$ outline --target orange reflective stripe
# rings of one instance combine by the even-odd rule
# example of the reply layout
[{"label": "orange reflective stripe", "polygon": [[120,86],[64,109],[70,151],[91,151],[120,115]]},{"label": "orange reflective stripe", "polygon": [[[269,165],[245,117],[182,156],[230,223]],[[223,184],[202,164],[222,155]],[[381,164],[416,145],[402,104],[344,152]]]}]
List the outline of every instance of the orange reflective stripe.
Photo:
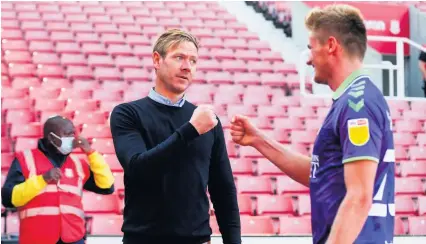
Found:
[{"label": "orange reflective stripe", "polygon": [[39,207],[26,209],[19,212],[19,216],[21,220],[29,217],[42,216],[49,216],[63,214],[72,214],[77,216],[83,219],[85,218],[84,211],[81,209],[72,206],[66,205],[60,205],[60,207]]},{"label": "orange reflective stripe", "polygon": [[25,164],[26,164],[29,171],[29,175],[28,179],[29,178],[33,176],[36,175],[36,170],[35,161],[32,153],[31,150],[25,150],[23,153],[25,160]]},{"label": "orange reflective stripe", "polygon": [[79,187],[70,185],[62,184],[57,184],[58,188],[64,191],[80,196],[82,196],[82,188],[79,186],[77,186]]}]

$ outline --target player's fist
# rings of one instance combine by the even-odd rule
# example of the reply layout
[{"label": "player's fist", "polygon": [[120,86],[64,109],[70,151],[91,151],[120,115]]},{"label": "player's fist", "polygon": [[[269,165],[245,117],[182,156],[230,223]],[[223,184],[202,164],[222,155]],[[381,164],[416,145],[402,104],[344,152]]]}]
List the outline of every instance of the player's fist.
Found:
[{"label": "player's fist", "polygon": [[195,128],[199,134],[200,135],[201,135],[209,131],[217,125],[218,121],[215,114],[213,110],[213,107],[209,105],[199,105],[194,111],[192,116],[190,120],[190,122]]},{"label": "player's fist", "polygon": [[241,115],[237,115],[232,118],[231,123],[231,132],[232,140],[236,143],[243,146],[253,146],[254,143],[259,136],[259,130],[251,123],[247,117]]},{"label": "player's fist", "polygon": [[59,181],[62,176],[62,174],[59,168],[53,168],[43,174],[43,179],[48,183],[55,183]]}]

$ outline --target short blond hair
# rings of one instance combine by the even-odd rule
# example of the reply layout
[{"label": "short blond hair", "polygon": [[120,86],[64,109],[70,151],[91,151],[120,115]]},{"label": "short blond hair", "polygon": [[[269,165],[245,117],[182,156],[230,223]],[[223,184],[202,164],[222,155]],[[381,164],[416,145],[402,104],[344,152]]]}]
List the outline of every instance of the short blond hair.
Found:
[{"label": "short blond hair", "polygon": [[198,51],[199,47],[199,43],[196,37],[194,36],[188,32],[178,29],[171,29],[160,35],[160,36],[157,40],[154,46],[153,51],[154,52],[158,52],[163,59],[166,55],[169,48],[174,46],[182,42],[192,42],[196,47]]},{"label": "short blond hair", "polygon": [[335,4],[331,5],[328,5],[322,9],[320,8],[315,8],[310,11],[305,19],[305,24],[308,29],[316,34],[320,42],[324,43],[330,35],[334,36],[341,44],[349,55],[353,56],[355,55],[362,59],[364,58],[367,46],[367,41],[366,26],[365,28],[363,17],[359,9],[349,5],[343,4]]}]

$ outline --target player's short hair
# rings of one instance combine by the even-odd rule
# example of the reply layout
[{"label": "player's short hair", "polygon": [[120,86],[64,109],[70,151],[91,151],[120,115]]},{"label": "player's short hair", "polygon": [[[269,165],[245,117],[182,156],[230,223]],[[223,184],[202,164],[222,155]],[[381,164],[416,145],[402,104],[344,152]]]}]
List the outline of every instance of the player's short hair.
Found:
[{"label": "player's short hair", "polygon": [[349,5],[341,4],[334,4],[324,7],[323,9],[317,8],[312,9],[305,19],[305,24],[309,31],[314,32],[320,42],[324,44],[327,39],[330,35],[334,36],[342,45],[347,53],[352,56],[356,56],[362,59],[364,58],[367,46],[367,39],[366,28],[364,24],[363,17],[359,9]]},{"label": "player's short hair", "polygon": [[199,43],[196,37],[191,34],[188,32],[178,29],[171,29],[160,35],[160,36],[157,40],[154,46],[153,51],[154,52],[158,52],[163,59],[166,55],[169,48],[179,44],[182,42],[192,42],[196,47],[198,51],[199,47]]}]

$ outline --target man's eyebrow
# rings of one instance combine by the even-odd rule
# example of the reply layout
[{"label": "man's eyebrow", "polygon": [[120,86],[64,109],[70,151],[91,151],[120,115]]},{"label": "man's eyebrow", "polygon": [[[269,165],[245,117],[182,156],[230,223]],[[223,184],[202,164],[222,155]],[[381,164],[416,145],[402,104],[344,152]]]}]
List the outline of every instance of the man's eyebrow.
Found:
[{"label": "man's eyebrow", "polygon": [[172,55],[173,56],[183,56],[197,59],[197,56],[191,55],[187,55],[183,53],[178,52]]}]

